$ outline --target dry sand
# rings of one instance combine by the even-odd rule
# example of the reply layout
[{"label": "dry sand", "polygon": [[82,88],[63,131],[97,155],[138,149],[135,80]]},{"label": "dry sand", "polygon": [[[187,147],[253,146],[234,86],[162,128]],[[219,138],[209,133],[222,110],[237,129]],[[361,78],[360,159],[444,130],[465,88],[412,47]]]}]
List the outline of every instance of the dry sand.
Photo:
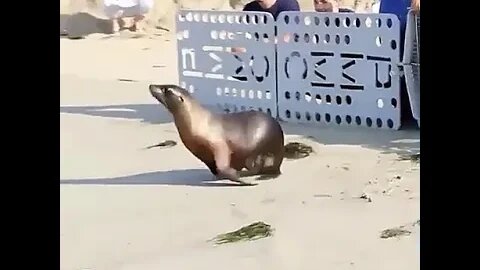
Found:
[{"label": "dry sand", "polygon": [[[282,169],[284,174],[277,179],[262,181],[255,187],[238,187],[203,181],[211,178],[210,172],[180,144],[171,148],[145,150],[141,148],[169,139],[180,142],[169,115],[149,96],[148,83],[177,83],[175,42],[171,36],[136,39],[106,38],[100,34],[81,40],[61,39],[61,174],[60,178],[61,210],[61,270],[82,270],[237,269],[308,270],[327,269],[404,270],[419,269],[419,226],[414,227],[411,235],[389,239],[380,239],[381,230],[414,222],[419,219],[419,164],[398,160],[398,154],[419,149],[419,131],[381,131],[366,129],[339,129],[283,124],[287,141],[302,141],[314,147],[316,154],[303,159],[285,162]],[[206,241],[218,234],[234,230],[256,221],[265,221],[276,229],[273,237],[251,242],[215,246]],[[367,193],[372,201],[357,198]]]}]

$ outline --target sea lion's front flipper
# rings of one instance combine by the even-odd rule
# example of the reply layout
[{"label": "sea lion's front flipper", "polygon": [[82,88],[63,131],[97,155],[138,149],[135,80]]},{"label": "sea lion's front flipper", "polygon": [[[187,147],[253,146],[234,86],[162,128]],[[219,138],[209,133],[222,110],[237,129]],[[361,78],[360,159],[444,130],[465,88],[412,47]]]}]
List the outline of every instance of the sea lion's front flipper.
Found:
[{"label": "sea lion's front flipper", "polygon": [[248,183],[240,179],[237,171],[230,166],[230,154],[228,146],[222,144],[215,147],[214,156],[218,174],[217,178],[218,177],[224,177],[232,181],[239,183],[243,185],[257,185],[252,183]]}]

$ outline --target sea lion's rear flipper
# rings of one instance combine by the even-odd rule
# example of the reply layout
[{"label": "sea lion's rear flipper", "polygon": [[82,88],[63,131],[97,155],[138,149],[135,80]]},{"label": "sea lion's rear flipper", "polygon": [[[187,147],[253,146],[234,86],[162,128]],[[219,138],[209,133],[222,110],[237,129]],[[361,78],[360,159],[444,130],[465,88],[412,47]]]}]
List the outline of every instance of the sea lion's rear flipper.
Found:
[{"label": "sea lion's rear flipper", "polygon": [[272,154],[262,154],[247,158],[245,166],[247,167],[246,176],[260,175],[254,180],[267,180],[277,178],[281,173],[278,167],[274,167],[275,162],[275,156]]},{"label": "sea lion's rear flipper", "polygon": [[274,179],[281,175],[281,172],[277,171],[279,172],[274,172],[268,173],[270,172],[264,173],[260,175],[256,178],[254,179],[257,180],[269,180]]},{"label": "sea lion's rear flipper", "polygon": [[248,171],[242,172],[241,176],[244,177],[252,176],[257,175],[260,173],[264,166],[265,162],[265,157],[262,155],[255,155],[248,157],[245,161],[245,166],[247,170]]}]

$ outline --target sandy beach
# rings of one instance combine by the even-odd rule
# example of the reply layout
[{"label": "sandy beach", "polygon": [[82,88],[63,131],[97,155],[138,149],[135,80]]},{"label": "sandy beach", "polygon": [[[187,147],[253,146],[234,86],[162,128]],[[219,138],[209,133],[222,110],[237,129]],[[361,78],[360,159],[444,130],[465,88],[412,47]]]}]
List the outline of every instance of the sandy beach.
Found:
[{"label": "sandy beach", "polygon": [[[171,117],[148,93],[149,83],[178,83],[175,39],[172,34],[154,35],[149,38],[131,39],[94,34],[83,40],[60,39],[61,52],[61,99],[60,110],[61,132],[60,212],[61,216],[61,270],[155,270],[164,269],[186,270],[209,269],[333,270],[350,269],[379,270],[419,270],[420,225],[409,225],[410,235],[385,239],[379,237],[383,230],[413,223],[420,219],[420,164],[398,158],[402,155],[419,152],[419,130],[384,131],[364,128],[334,128],[282,123],[287,142],[298,141],[312,146],[315,152],[307,158],[284,161],[282,168],[283,173],[278,179],[259,181],[257,186],[239,187],[226,181],[210,182],[211,174],[181,143]],[[256,221],[264,221],[274,228],[274,236],[254,241],[221,245],[217,246],[207,241],[216,235],[237,229]],[[180,144],[170,148],[144,148],[165,140],[174,140]]]}]

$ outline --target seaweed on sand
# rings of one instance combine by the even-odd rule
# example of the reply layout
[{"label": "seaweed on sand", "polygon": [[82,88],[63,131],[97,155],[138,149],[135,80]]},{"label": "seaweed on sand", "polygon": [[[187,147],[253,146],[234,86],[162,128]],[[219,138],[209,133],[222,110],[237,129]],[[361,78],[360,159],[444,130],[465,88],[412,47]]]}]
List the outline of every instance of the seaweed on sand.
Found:
[{"label": "seaweed on sand", "polygon": [[383,230],[380,236],[380,238],[384,238],[385,239],[387,238],[398,237],[411,234],[411,231],[398,227],[399,228],[395,228],[387,229]]},{"label": "seaweed on sand", "polygon": [[145,149],[150,149],[156,147],[167,148],[172,147],[177,145],[177,142],[172,140],[166,140],[157,144],[146,147]]},{"label": "seaweed on sand", "polygon": [[420,225],[420,219],[418,219],[418,220],[410,224],[405,225],[394,228],[386,229],[381,232],[380,237],[385,239],[388,238],[404,236],[410,235],[412,233],[411,231],[406,229],[406,227],[412,228]]},{"label": "seaweed on sand", "polygon": [[311,146],[298,142],[291,142],[285,145],[285,158],[290,159],[298,159],[308,157],[312,152],[313,154],[313,149]]},{"label": "seaweed on sand", "polygon": [[273,235],[273,230],[270,225],[263,222],[256,222],[249,225],[243,227],[235,231],[230,232],[219,235],[212,239],[217,244],[231,243],[235,242],[244,241],[251,241],[271,236]]},{"label": "seaweed on sand", "polygon": [[399,160],[408,160],[414,163],[420,163],[420,153],[416,153],[418,154],[414,154],[404,155],[399,157]]}]

